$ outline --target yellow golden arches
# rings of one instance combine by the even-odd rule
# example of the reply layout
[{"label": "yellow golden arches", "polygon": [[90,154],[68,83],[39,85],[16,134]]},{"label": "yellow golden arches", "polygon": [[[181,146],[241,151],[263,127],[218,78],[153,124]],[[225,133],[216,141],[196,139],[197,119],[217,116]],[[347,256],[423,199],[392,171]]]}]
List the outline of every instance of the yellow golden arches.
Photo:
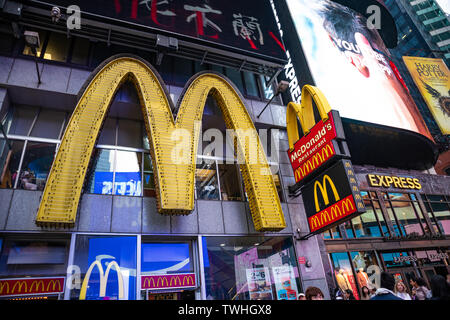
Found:
[{"label": "yellow golden arches", "polygon": [[[194,190],[196,155],[199,132],[199,124],[202,118],[204,105],[209,94],[213,95],[222,111],[227,128],[235,130],[237,138],[237,151],[245,161],[240,166],[249,199],[250,208],[256,231],[278,231],[286,226],[277,192],[268,163],[253,123],[239,95],[231,84],[219,75],[212,73],[201,73],[192,79],[184,92],[175,122],[171,110],[171,104],[156,72],[146,62],[134,57],[119,57],[109,61],[97,72],[84,91],[69,122],[49,175],[38,212],[36,223],[40,225],[53,224],[74,225],[76,214],[84,180],[94,146],[102,124],[115,93],[120,85],[127,80],[133,82],[140,97],[147,132],[150,140],[151,154],[154,165],[158,212],[169,214],[188,214],[194,209]],[[258,162],[250,161],[251,154],[245,147],[245,140],[249,131],[253,136],[256,146]],[[181,144],[186,152],[184,157],[178,157],[177,149]]]},{"label": "yellow golden arches", "polygon": [[309,85],[305,85],[302,89],[302,96],[300,105],[292,102],[288,103],[286,116],[287,124],[287,131],[290,151],[294,148],[294,144],[299,140],[297,118],[299,119],[304,135],[308,134],[311,128],[315,125],[315,121],[313,107],[313,99],[316,104],[322,121],[328,120],[328,113],[332,110],[324,94],[316,87]]}]

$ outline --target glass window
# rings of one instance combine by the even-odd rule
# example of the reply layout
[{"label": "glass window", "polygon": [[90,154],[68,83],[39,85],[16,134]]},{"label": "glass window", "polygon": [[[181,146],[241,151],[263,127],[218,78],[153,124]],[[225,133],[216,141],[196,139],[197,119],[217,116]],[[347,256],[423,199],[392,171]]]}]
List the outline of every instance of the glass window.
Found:
[{"label": "glass window", "polygon": [[73,300],[83,299],[90,300],[136,300],[136,274],[137,240],[135,236],[92,236],[78,235],[76,241],[75,246],[74,265],[80,266],[82,285],[71,290],[70,298]]},{"label": "glass window", "polygon": [[[197,285],[198,281],[194,272],[194,264],[192,260],[192,250],[190,242],[175,242],[165,243],[159,242],[157,243],[142,243],[141,250],[141,295],[149,300],[153,300],[160,299],[162,289],[175,290],[178,292],[172,292],[170,299],[185,300],[195,300],[195,295],[194,291]],[[165,295],[169,294],[166,290]]]},{"label": "glass window", "polygon": [[88,63],[89,55],[90,41],[87,39],[78,37],[74,39],[73,46],[71,61],[71,63],[83,65],[87,65]]},{"label": "glass window", "polygon": [[351,221],[349,220],[344,223],[344,227],[346,231],[348,239],[349,238],[355,238],[354,232],[353,230]]},{"label": "glass window", "polygon": [[31,128],[33,122],[38,111],[38,108],[25,106],[19,106],[21,107],[15,108],[13,118],[10,129],[8,133],[13,134],[27,136]]},{"label": "glass window", "polygon": [[[270,100],[273,96],[275,93],[274,86],[273,84],[268,86],[266,86],[266,82],[271,79],[270,78],[262,75],[260,75],[258,76],[264,93],[264,98],[268,100]],[[274,99],[276,99],[275,97]]]},{"label": "glass window", "polygon": [[371,251],[365,252],[350,252],[350,255],[354,269],[356,272],[356,278],[360,291],[360,295],[362,292],[362,288],[365,287],[369,289],[377,288],[378,284],[368,277],[374,272],[381,271],[380,267],[377,260],[375,252]]},{"label": "glass window", "polygon": [[259,92],[256,78],[254,74],[249,72],[243,72],[245,85],[246,89],[246,94],[249,96],[255,97],[259,97]]},{"label": "glass window", "polygon": [[173,73],[172,69],[174,62],[174,58],[170,56],[164,55],[163,59],[162,60],[161,65],[157,66],[157,69],[163,80],[166,84],[172,84],[173,82]]},{"label": "glass window", "polygon": [[[414,209],[410,201],[403,201],[391,200],[392,208],[394,211],[402,230],[406,235],[410,235],[414,234],[419,235],[423,235],[423,231],[420,222],[417,217]],[[390,193],[389,196],[392,199],[409,199],[407,194],[394,194]]]},{"label": "glass window", "polygon": [[88,174],[87,188],[87,192],[91,193],[102,194],[112,194],[113,184],[114,158],[115,154],[115,150],[103,149],[95,149],[93,156],[93,163],[91,169]]},{"label": "glass window", "polygon": [[366,209],[366,212],[358,216],[352,220],[353,227],[357,238],[362,237],[381,237],[380,229],[372,207],[369,200],[365,205]]},{"label": "glass window", "polygon": [[412,265],[413,258],[409,256],[407,252],[390,252],[386,253],[382,253],[382,257],[385,264],[386,268],[411,267]]},{"label": "glass window", "polygon": [[355,298],[359,300],[358,289],[357,291],[356,282],[352,269],[352,265],[346,252],[339,252],[335,253],[330,254],[333,266],[334,274],[337,286],[342,292],[346,292],[347,290],[351,290]]},{"label": "glass window", "polygon": [[141,158],[142,153],[122,151],[118,150],[116,152],[115,174],[114,179],[114,195],[138,196],[142,196],[141,168],[142,159]]},{"label": "glass window", "polygon": [[142,141],[141,122],[130,120],[119,119],[118,140],[118,145],[120,146],[136,148],[142,148]]},{"label": "glass window", "polygon": [[193,75],[193,64],[192,60],[189,60],[177,57],[178,58],[174,58],[174,65],[173,84],[179,86],[184,87],[187,82]]},{"label": "glass window", "polygon": [[207,160],[203,159],[199,159],[197,163],[196,172],[195,174],[196,178],[196,187],[197,199],[210,200],[219,200],[219,191],[217,177],[216,165],[215,161]]},{"label": "glass window", "polygon": [[244,92],[244,87],[243,83],[242,76],[241,72],[235,69],[227,68],[226,69],[226,76],[233,82],[240,92],[242,95]]},{"label": "glass window", "polygon": [[103,145],[116,145],[116,123],[117,123],[116,119],[112,118],[107,118],[104,122],[100,132],[98,140],[98,144]]},{"label": "glass window", "polygon": [[242,201],[241,188],[240,189],[241,184],[239,179],[239,175],[238,168],[236,164],[218,164],[219,172],[220,188],[221,192],[222,200],[237,201]]},{"label": "glass window", "polygon": [[49,60],[64,62],[67,60],[69,48],[69,43],[70,41],[65,34],[55,33],[51,33],[49,39],[47,46],[46,46],[43,58]]},{"label": "glass window", "polygon": [[0,139],[0,146],[2,146],[0,157],[0,188],[13,188],[17,177],[20,161],[21,156],[23,151],[24,141],[13,141],[9,140],[12,146],[11,150],[7,145],[2,142],[6,141],[4,139]]},{"label": "glass window", "polygon": [[44,190],[44,189],[50,169],[52,165],[55,153],[56,145],[52,144],[36,142],[28,142],[27,145],[20,173],[18,188],[28,190]]},{"label": "glass window", "polygon": [[152,160],[150,154],[144,153],[144,176],[143,174],[144,180],[144,196],[147,197],[156,197],[156,192],[153,167],[152,162]]},{"label": "glass window", "polygon": [[300,289],[300,284],[295,255],[291,238],[277,237],[270,238],[262,237],[203,237],[203,257],[205,273],[206,291],[206,299],[210,300],[296,300]]},{"label": "glass window", "polygon": [[448,203],[444,202],[440,203],[435,202],[431,202],[430,204],[437,222],[440,229],[443,234],[450,234],[450,212]]},{"label": "glass window", "polygon": [[66,114],[63,112],[51,110],[41,109],[39,115],[30,135],[36,137],[48,138],[53,139],[58,139]]},{"label": "glass window", "polygon": [[5,239],[3,249],[0,256],[0,276],[5,277],[50,276],[66,274],[66,264],[68,253],[68,241],[59,239],[50,240],[42,239]]}]

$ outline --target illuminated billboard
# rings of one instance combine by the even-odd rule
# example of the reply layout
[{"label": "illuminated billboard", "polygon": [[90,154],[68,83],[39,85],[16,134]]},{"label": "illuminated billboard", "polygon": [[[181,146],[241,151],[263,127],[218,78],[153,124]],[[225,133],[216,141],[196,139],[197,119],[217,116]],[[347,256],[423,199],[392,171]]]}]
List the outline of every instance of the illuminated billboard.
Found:
[{"label": "illuminated billboard", "polygon": [[419,89],[422,96],[427,104],[429,109],[437,123],[443,134],[450,134],[450,72],[446,65],[442,59],[415,57],[408,57],[406,55],[403,59],[416,85]]},{"label": "illuminated billboard", "polygon": [[[424,135],[432,139],[430,134],[413,100],[393,71],[390,62],[388,51],[377,30],[368,28],[366,18],[351,9],[328,0],[286,0],[287,5],[301,45],[299,50],[303,51],[304,58],[300,57],[301,63],[309,68],[314,84],[322,90],[331,105],[340,113],[341,117],[354,119],[413,131]],[[292,38],[295,34],[291,33],[283,35],[286,45],[294,40],[287,41],[287,36]]]}]

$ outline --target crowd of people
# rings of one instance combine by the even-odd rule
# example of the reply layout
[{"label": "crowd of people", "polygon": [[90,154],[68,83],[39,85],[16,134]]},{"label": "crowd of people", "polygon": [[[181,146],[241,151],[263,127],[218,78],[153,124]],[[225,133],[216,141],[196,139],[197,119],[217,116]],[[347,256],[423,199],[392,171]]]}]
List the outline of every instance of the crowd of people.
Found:
[{"label": "crowd of people", "polygon": [[[446,280],[442,275],[435,275],[430,278],[430,289],[423,278],[413,278],[409,281],[412,289],[410,293],[405,284],[401,281],[396,282],[394,276],[386,272],[382,272],[380,276],[380,286],[378,289],[365,287],[361,287],[361,300],[450,300],[450,280],[448,276]],[[298,295],[298,300],[324,300],[324,294],[318,287],[308,287],[305,292]],[[331,300],[357,300],[350,289],[343,291],[337,287],[331,295]]]}]

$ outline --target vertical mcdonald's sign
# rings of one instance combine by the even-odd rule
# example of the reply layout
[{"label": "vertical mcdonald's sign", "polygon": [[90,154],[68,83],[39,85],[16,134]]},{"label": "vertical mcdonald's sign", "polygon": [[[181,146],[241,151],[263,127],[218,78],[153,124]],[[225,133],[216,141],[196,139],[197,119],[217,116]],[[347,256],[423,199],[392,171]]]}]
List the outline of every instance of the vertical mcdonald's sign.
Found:
[{"label": "vertical mcdonald's sign", "polygon": [[365,212],[365,207],[359,191],[357,180],[350,161],[348,160],[341,160],[319,175],[302,189],[302,195],[309,226],[311,233],[320,233],[361,213]]},{"label": "vertical mcdonald's sign", "polygon": [[[338,156],[345,157],[349,157],[344,139],[345,137],[339,115],[338,111],[332,110],[327,100],[321,91],[317,88],[309,85],[305,85],[302,90],[302,97],[301,104],[297,104],[292,102],[288,104],[287,113],[287,126],[289,145],[288,156],[292,166],[296,183],[304,184],[315,172],[325,164],[330,162]],[[313,101],[316,103],[321,120],[316,123],[313,108]],[[299,119],[303,133],[303,137],[299,138],[297,119]],[[340,145],[338,141],[342,142]]]}]

